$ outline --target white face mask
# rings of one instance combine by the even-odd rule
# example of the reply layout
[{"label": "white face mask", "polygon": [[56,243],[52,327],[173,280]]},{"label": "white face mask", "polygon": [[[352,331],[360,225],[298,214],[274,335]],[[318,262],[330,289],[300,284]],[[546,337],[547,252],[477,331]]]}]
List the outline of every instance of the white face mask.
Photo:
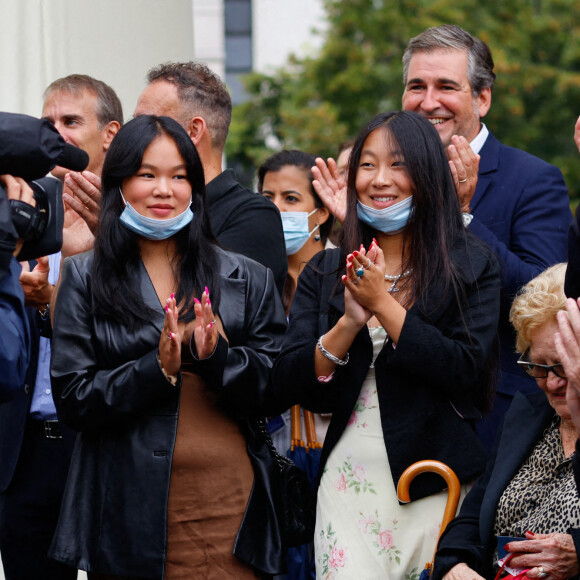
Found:
[{"label": "white face mask", "polygon": [[304,212],[281,212],[282,221],[287,255],[292,255],[296,253],[301,249],[311,236],[319,227],[317,224],[310,232],[309,229],[308,218],[319,210],[317,208],[310,213]]},{"label": "white face mask", "polygon": [[411,196],[389,207],[381,209],[372,208],[364,204],[357,200],[357,214],[359,219],[376,230],[386,234],[395,234],[401,232],[406,226],[411,215],[412,210],[411,206],[412,202],[412,196]]},{"label": "white face mask", "polygon": [[189,225],[192,220],[194,215],[190,208],[192,201],[190,197],[190,203],[184,212],[172,218],[166,219],[159,219],[147,217],[142,215],[133,208],[124,198],[121,188],[119,188],[125,207],[120,217],[120,221],[125,227],[147,239],[154,240],[163,240],[172,236]]}]

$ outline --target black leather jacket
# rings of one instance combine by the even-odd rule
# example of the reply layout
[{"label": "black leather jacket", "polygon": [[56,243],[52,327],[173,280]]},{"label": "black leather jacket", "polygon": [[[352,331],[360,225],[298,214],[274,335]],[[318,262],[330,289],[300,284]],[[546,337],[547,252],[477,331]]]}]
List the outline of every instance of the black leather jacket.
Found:
[{"label": "black leather jacket", "polygon": [[[172,456],[177,428],[180,381],[175,388],[164,377],[157,361],[157,354],[164,313],[144,267],[141,276],[141,289],[145,302],[158,312],[154,319],[133,334],[115,323],[92,317],[91,271],[93,255],[89,252],[65,260],[55,311],[51,370],[55,400],[60,419],[80,432],[73,455],[60,518],[51,549],[51,557],[93,573],[163,578],[166,552],[166,521]],[[286,325],[286,318],[275,287],[271,271],[247,258],[220,250],[221,300],[219,312],[229,343],[221,337],[211,358],[194,362],[194,369],[241,419],[268,411],[265,404],[273,361],[279,350]],[[272,511],[269,490],[264,488],[264,474],[256,473],[262,442],[253,440],[251,430],[246,430],[248,447],[256,475],[253,489],[236,543],[235,554],[267,573],[278,572],[282,553],[274,522],[263,526],[261,535],[255,533],[255,513]],[[264,537],[274,538],[266,548],[263,544]]]}]

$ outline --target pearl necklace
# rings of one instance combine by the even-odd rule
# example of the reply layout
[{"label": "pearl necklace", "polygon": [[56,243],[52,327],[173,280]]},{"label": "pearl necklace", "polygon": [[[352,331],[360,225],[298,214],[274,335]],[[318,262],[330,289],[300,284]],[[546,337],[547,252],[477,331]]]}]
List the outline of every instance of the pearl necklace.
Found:
[{"label": "pearl necklace", "polygon": [[396,287],[399,280],[409,275],[413,270],[411,267],[410,269],[400,274],[396,275],[391,275],[385,274],[384,276],[385,280],[392,282],[392,286],[387,290],[389,293],[398,292],[399,288]]}]

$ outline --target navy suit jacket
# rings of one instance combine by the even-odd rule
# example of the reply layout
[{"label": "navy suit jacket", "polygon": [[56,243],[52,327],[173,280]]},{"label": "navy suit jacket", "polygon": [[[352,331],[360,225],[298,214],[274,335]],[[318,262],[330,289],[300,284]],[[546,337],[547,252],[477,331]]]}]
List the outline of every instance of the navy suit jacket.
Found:
[{"label": "navy suit jacket", "polygon": [[[456,564],[463,562],[467,564],[486,578],[492,578],[491,563],[496,543],[493,530],[498,502],[507,486],[531,452],[554,416],[554,410],[549,404],[545,395],[536,386],[536,392],[527,395],[517,394],[505,417],[503,428],[499,436],[494,456],[489,462],[485,472],[478,480],[465,498],[459,515],[449,524],[440,540],[435,560],[432,576],[433,580],[439,579]],[[577,553],[580,553],[580,530],[570,529],[575,545]]]},{"label": "navy suit jacket", "polygon": [[503,145],[490,133],[480,153],[480,162],[477,188],[470,206],[474,218],[469,227],[470,231],[483,240],[492,248],[499,260],[501,268],[501,309],[499,329],[502,376],[497,391],[514,396],[515,391],[532,392],[537,389],[535,382],[519,369],[516,363],[515,344],[515,334],[509,322],[509,310],[514,297],[520,287],[551,265],[567,260],[567,234],[572,217],[567,189],[559,169],[521,150]]}]

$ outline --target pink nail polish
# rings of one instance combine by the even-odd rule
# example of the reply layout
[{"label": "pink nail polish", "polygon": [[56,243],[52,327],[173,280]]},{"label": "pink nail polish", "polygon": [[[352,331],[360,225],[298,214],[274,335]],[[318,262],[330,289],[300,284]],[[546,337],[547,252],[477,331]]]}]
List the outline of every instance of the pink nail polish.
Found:
[{"label": "pink nail polish", "polygon": [[207,304],[210,306],[211,306],[211,302],[208,296],[207,300]]},{"label": "pink nail polish", "polygon": [[200,300],[194,297],[194,302],[197,304],[201,304]]},{"label": "pink nail polish", "polygon": [[207,296],[209,296],[209,290],[207,286],[205,286],[205,291]]},{"label": "pink nail polish", "polygon": [[169,311],[169,307],[167,304],[165,307],[165,311],[168,312]]},{"label": "pink nail polish", "polygon": [[214,324],[213,321],[209,323],[210,325],[210,329],[212,329]]},{"label": "pink nail polish", "polygon": [[174,335],[172,332],[169,332],[169,338],[172,339],[173,339]]},{"label": "pink nail polish", "polygon": [[172,298],[170,299],[174,299],[175,295],[173,292],[170,297]]}]

